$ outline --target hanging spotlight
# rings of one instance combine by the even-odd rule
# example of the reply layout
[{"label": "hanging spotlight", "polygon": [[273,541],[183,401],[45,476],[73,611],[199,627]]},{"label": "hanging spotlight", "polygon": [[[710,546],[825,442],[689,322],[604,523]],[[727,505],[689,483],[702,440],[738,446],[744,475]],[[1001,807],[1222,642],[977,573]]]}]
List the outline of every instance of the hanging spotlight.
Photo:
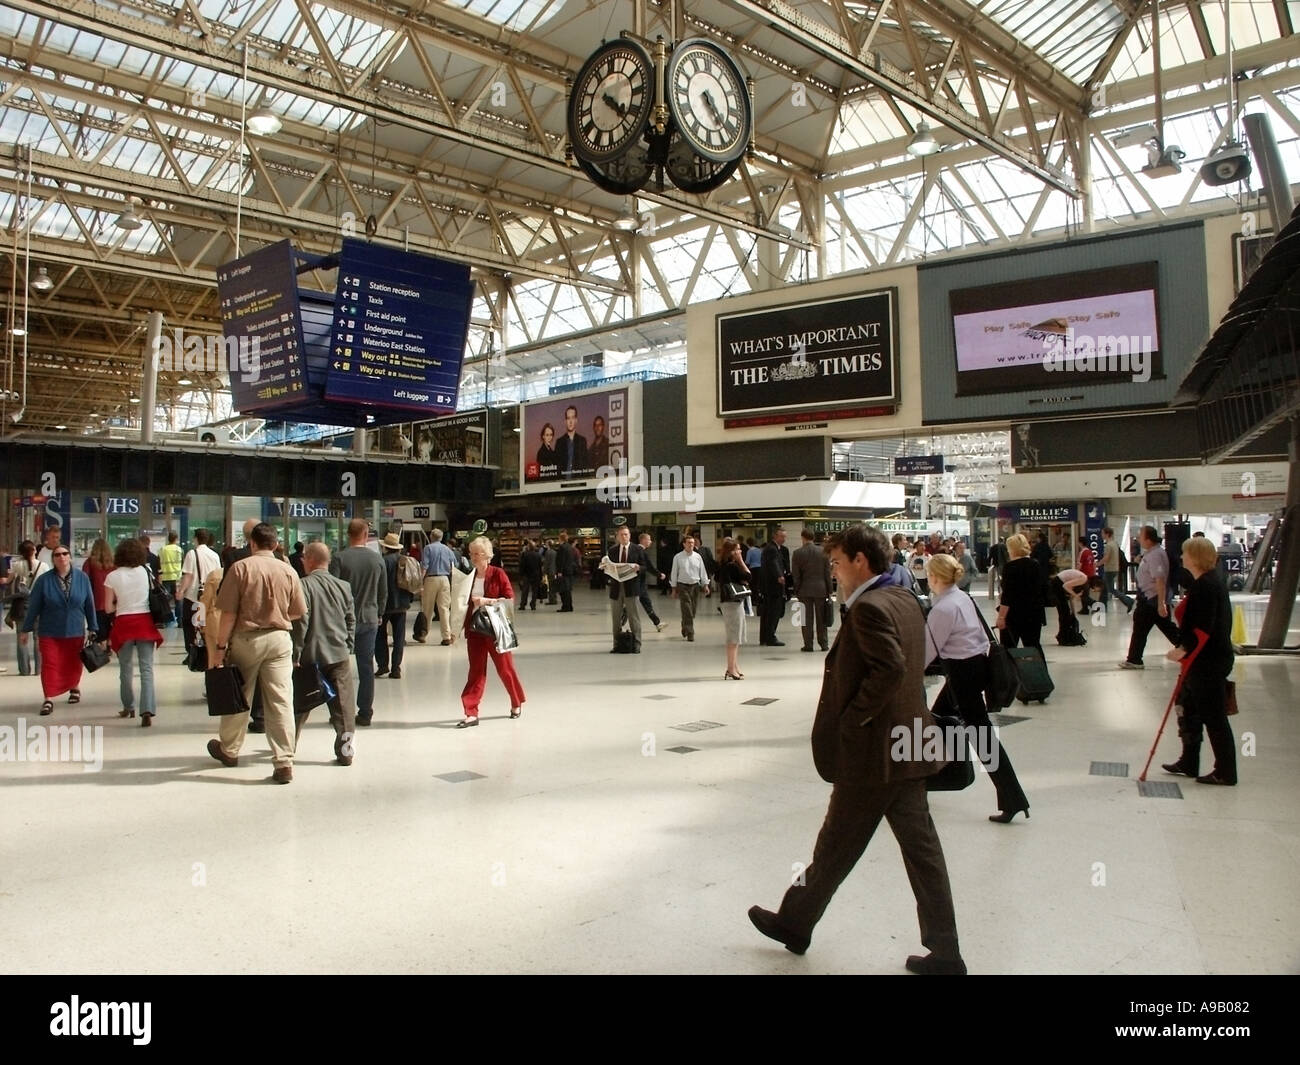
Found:
[{"label": "hanging spotlight", "polygon": [[142,227],[143,223],[135,211],[134,203],[128,202],[126,208],[117,218],[114,223],[117,228],[129,231],[133,231]]},{"label": "hanging spotlight", "polygon": [[641,221],[636,212],[635,199],[628,199],[624,213],[613,221],[614,229],[625,232],[636,232],[640,227]]},{"label": "hanging spotlight", "polygon": [[940,147],[935,139],[927,122],[922,117],[913,136],[907,146],[906,150],[910,155],[923,158],[938,152]]},{"label": "hanging spotlight", "polygon": [[282,127],[282,119],[267,107],[263,106],[247,117],[246,124],[247,131],[256,136],[271,136],[279,132]]},{"label": "hanging spotlight", "polygon": [[50,278],[46,267],[39,266],[36,275],[29,284],[32,289],[40,293],[45,293],[51,291],[54,286],[54,281]]}]

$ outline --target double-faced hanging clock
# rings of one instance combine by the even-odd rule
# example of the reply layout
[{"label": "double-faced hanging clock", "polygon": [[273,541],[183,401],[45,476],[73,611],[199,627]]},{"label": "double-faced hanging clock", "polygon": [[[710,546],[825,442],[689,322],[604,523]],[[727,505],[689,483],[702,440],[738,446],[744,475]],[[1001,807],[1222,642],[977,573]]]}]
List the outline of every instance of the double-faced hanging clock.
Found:
[{"label": "double-faced hanging clock", "polygon": [[657,173],[660,190],[665,176],[682,191],[698,194],[717,188],[732,176],[746,150],[752,146],[752,88],[737,65],[723,49],[705,38],[691,38],[668,50],[660,40],[652,56],[637,40],[623,38],[602,44],[585,62],[573,84],[567,111],[569,143],[581,169],[601,188],[621,196],[639,191]]}]

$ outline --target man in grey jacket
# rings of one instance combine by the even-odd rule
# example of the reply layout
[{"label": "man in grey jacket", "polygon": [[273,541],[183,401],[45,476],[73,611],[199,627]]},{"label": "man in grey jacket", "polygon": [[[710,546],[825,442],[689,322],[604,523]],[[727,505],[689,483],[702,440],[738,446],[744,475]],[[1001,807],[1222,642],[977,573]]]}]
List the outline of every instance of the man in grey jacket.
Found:
[{"label": "man in grey jacket", "polygon": [[353,518],[348,525],[349,546],[335,556],[329,566],[329,572],[347,582],[352,591],[356,624],[354,636],[354,653],[358,671],[357,708],[356,722],[360,726],[370,726],[373,714],[375,667],[375,645],[380,616],[386,604],[388,593],[387,572],[378,552],[367,547],[369,527],[365,519]]},{"label": "man in grey jacket", "polygon": [[[328,703],[331,723],[336,733],[334,747],[335,757],[340,765],[351,766],[354,754],[353,741],[356,717],[356,696],[349,657],[353,653],[355,633],[355,613],[351,586],[329,573],[330,551],[324,543],[315,542],[307,545],[303,553],[304,576],[300,582],[308,610],[306,618],[294,621],[292,632],[295,664],[316,664],[322,675],[336,694]],[[305,722],[307,713],[295,714],[298,731]]]},{"label": "man in grey jacket", "polygon": [[802,651],[812,653],[814,628],[820,650],[828,651],[827,602],[831,588],[831,579],[829,559],[823,550],[814,543],[814,534],[806,527],[801,533],[803,545],[792,554],[792,572],[795,595],[803,606]]}]

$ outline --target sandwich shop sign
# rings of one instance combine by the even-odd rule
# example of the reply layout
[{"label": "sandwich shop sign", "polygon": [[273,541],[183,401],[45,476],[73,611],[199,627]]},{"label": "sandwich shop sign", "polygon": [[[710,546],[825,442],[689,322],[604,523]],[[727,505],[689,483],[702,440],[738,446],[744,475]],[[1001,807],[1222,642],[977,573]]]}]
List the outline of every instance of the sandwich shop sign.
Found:
[{"label": "sandwich shop sign", "polygon": [[879,408],[881,413],[895,409],[899,400],[897,353],[897,290],[892,288],[836,299],[716,316],[718,415],[723,418],[759,414],[852,408]]}]

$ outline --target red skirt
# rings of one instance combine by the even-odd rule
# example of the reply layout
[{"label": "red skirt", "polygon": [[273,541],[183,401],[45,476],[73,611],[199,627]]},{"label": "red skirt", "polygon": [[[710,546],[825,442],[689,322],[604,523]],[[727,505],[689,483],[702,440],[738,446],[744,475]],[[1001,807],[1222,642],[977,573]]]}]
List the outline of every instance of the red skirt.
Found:
[{"label": "red skirt", "polygon": [[151,641],[160,646],[164,641],[148,613],[116,614],[109,638],[111,648],[115,653],[128,641]]},{"label": "red skirt", "polygon": [[80,653],[85,641],[83,636],[65,637],[53,637],[39,636],[39,647],[41,658],[41,680],[45,698],[52,699],[80,686],[83,670]]}]

